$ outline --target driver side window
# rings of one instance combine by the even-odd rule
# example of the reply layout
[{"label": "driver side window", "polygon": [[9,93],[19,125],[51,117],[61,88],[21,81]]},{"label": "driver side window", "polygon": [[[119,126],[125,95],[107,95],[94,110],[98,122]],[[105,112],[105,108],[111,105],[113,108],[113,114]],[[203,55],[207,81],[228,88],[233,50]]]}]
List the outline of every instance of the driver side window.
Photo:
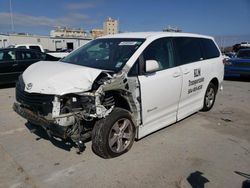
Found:
[{"label": "driver side window", "polygon": [[173,59],[172,46],[172,42],[170,38],[161,38],[154,41],[145,49],[145,50],[143,54],[144,62],[144,63],[148,60],[154,60],[158,62],[160,68],[159,71],[173,67]]}]

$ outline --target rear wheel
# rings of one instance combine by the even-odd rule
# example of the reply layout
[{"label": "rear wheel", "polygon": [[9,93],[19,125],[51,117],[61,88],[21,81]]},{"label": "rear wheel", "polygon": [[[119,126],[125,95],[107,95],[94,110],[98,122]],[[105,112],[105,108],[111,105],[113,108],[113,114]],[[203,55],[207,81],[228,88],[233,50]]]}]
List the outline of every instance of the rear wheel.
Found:
[{"label": "rear wheel", "polygon": [[95,153],[100,156],[104,158],[111,158],[116,157],[125,153],[132,147],[134,141],[135,135],[135,127],[131,119],[131,115],[130,112],[121,108],[115,108],[110,115],[96,122],[96,123],[93,129],[92,136],[92,148]]},{"label": "rear wheel", "polygon": [[201,111],[208,111],[213,107],[216,97],[217,89],[215,85],[211,82],[210,82],[208,86],[205,94],[204,99],[203,107]]}]

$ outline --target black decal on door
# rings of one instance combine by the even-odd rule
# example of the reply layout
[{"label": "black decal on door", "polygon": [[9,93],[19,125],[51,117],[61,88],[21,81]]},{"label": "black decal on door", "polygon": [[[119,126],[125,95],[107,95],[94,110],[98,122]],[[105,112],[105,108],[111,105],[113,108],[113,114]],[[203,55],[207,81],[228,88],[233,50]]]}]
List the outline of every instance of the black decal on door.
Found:
[{"label": "black decal on door", "polygon": [[197,77],[201,75],[201,71],[200,68],[198,69],[194,69],[194,77]]}]

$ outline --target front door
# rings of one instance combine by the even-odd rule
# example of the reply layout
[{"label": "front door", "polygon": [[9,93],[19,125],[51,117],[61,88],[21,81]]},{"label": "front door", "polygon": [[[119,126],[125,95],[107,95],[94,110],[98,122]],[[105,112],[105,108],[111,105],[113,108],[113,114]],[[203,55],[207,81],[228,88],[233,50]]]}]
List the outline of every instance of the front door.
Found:
[{"label": "front door", "polygon": [[143,54],[144,62],[147,60],[155,60],[159,63],[160,69],[153,73],[145,73],[139,77],[141,92],[142,118],[142,124],[139,128],[138,133],[138,137],[140,138],[172,123],[176,122],[178,104],[180,97],[182,82],[182,75],[180,67],[174,67],[173,57],[172,42],[170,38],[161,38],[151,43],[145,50]]},{"label": "front door", "polygon": [[4,50],[0,51],[0,83],[2,84],[13,83],[17,80],[18,76],[18,72],[16,70],[17,64],[16,60],[16,56],[15,51],[11,49],[9,50],[5,49],[7,50]]}]

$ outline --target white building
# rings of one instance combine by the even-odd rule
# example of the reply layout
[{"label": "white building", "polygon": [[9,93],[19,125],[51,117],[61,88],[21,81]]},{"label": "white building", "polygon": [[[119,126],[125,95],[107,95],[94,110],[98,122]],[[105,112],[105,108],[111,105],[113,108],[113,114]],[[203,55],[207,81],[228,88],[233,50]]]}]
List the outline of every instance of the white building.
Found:
[{"label": "white building", "polygon": [[90,32],[91,36],[95,39],[99,37],[104,35],[104,30],[102,29],[92,29]]},{"label": "white building", "polygon": [[58,37],[75,38],[83,38],[87,37],[87,33],[81,28],[77,29],[75,28],[61,27],[57,27],[53,30],[51,30],[50,35],[52,37]]},{"label": "white building", "polygon": [[2,36],[0,33],[0,48],[4,48],[8,46],[9,46],[9,36],[7,35],[2,34]]},{"label": "white building", "polygon": [[71,49],[73,50],[85,44],[92,39],[88,38],[80,38],[74,37],[76,38],[70,37],[72,38],[58,37],[41,36],[35,35],[24,35],[12,34],[8,35],[0,34],[0,48],[5,48],[11,45],[22,44],[28,44],[26,43],[33,44],[40,44],[45,50],[54,51],[62,49]]}]

